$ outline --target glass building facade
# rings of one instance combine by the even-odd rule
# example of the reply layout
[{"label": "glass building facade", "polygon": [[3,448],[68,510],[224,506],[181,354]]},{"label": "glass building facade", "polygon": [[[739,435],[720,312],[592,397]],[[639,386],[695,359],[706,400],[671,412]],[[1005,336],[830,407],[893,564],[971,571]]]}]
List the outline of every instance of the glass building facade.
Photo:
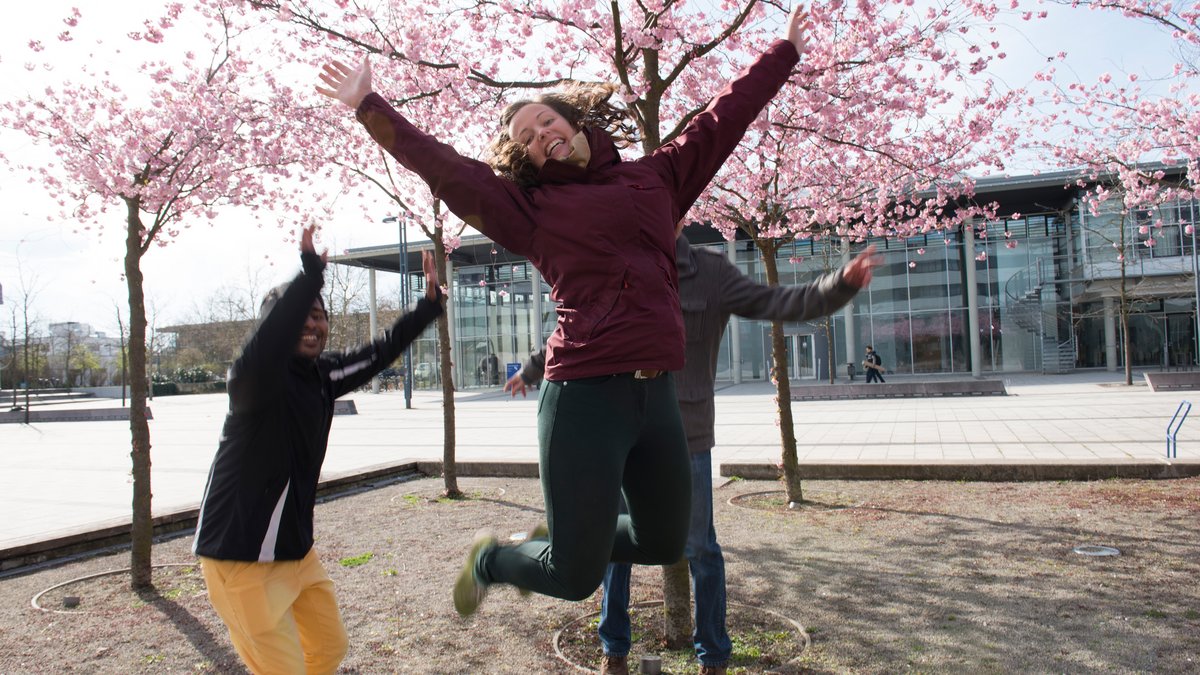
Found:
[{"label": "glass building facade", "polygon": [[[871,242],[885,258],[872,282],[848,307],[823,320],[783,324],[791,378],[827,380],[831,364],[838,381],[846,381],[848,363],[859,364],[866,346],[872,344],[891,373],[918,376],[973,374],[972,351],[978,349],[979,373],[1065,372],[1078,368],[1122,368],[1124,340],[1129,340],[1134,367],[1195,367],[1197,357],[1195,248],[1193,224],[1200,212],[1196,201],[1175,202],[1151,211],[1123,214],[1110,204],[1095,213],[1080,206],[1078,189],[1060,175],[998,180],[980,184],[979,201],[994,199],[1010,217],[904,239],[883,239],[852,244],[834,239],[795,241],[780,249],[776,262],[781,284],[805,284],[838,267]],[[451,255],[451,339],[457,389],[500,386],[514,367],[539,348],[554,329],[555,314],[548,287],[527,261],[500,249],[484,237],[463,237],[462,246]],[[718,352],[718,380],[741,382],[768,379],[771,360],[770,322],[733,318]],[[749,240],[723,241],[714,229],[693,224],[685,231],[694,245],[720,249],[743,273],[765,284],[761,255]],[[436,333],[430,330],[413,346],[414,380],[418,387],[438,387]],[[397,247],[389,250],[352,251],[332,261],[375,269],[396,270]],[[410,269],[419,269],[419,251],[431,244],[409,246]],[[1120,307],[1129,307],[1128,334],[1121,328]],[[423,283],[414,275],[413,294],[423,292]],[[973,329],[970,312],[974,304],[977,322]]]}]

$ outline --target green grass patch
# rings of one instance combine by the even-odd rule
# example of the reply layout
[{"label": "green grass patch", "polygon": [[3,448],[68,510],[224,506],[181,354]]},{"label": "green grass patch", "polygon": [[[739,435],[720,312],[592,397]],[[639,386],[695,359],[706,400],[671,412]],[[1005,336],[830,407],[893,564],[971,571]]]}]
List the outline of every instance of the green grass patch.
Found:
[{"label": "green grass patch", "polygon": [[369,552],[357,556],[342,558],[338,563],[344,567],[351,568],[360,566],[365,564],[374,558],[374,554]]}]

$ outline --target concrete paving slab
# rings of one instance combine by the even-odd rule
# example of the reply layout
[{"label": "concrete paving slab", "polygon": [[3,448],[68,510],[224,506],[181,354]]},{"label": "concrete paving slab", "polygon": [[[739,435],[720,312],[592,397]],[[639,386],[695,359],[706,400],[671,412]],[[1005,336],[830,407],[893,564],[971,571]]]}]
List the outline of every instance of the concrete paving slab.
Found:
[{"label": "concrete paving slab", "polygon": [[[1088,467],[1089,476],[1127,464],[1140,474],[1159,473],[1165,465],[1165,428],[1186,392],[1152,392],[1147,386],[1122,386],[1119,373],[1078,373],[1062,376],[1015,375],[1004,379],[1009,396],[810,401],[792,402],[801,461],[827,474],[862,464],[861,475],[951,477],[965,466],[994,465],[1024,477],[1062,475],[1064,464]],[[0,425],[0,549],[67,531],[99,527],[128,516],[131,499],[128,423],[116,421]],[[431,467],[443,457],[441,392],[416,391],[412,409],[405,409],[402,392],[352,394],[357,414],[335,417],[323,477],[351,475],[366,468],[417,462]],[[221,394],[154,398],[151,430],[155,516],[197,506],[228,400]],[[537,463],[536,398],[512,400],[497,390],[456,395],[458,460],[497,467]],[[765,382],[723,386],[718,390],[715,466],[735,463],[771,471],[781,458],[773,388]],[[1178,433],[1179,465],[1200,461],[1200,421],[1193,420]],[[42,410],[114,406],[110,398],[40,405]]]}]

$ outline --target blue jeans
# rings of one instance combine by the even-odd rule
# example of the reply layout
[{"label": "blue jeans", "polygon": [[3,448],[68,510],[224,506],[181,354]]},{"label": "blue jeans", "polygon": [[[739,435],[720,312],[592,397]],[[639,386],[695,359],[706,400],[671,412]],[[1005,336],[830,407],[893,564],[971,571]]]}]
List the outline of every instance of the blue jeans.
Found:
[{"label": "blue jeans", "polygon": [[[713,522],[711,453],[691,454],[692,480],[692,510],[685,553],[693,582],[693,593],[695,600],[695,627],[692,640],[699,660],[704,665],[724,665],[731,657],[732,645],[726,629],[726,592],[724,559],[716,537]],[[631,628],[628,613],[631,565],[622,563],[608,564],[603,583],[604,590],[598,631],[605,653],[620,656],[629,653]]]}]

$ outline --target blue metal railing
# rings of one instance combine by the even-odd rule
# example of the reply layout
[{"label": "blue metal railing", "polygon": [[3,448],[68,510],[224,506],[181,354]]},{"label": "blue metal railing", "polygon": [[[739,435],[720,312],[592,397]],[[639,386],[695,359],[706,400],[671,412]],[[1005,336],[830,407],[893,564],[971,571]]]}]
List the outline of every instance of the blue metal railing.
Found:
[{"label": "blue metal railing", "polygon": [[[1180,404],[1167,428],[1166,439],[1167,437],[1166,457],[1169,459],[1177,458],[1177,435],[1191,409],[1192,405],[1189,401],[1183,400]],[[1182,417],[1179,415],[1182,411]],[[1178,424],[1175,423],[1178,418]]]}]

